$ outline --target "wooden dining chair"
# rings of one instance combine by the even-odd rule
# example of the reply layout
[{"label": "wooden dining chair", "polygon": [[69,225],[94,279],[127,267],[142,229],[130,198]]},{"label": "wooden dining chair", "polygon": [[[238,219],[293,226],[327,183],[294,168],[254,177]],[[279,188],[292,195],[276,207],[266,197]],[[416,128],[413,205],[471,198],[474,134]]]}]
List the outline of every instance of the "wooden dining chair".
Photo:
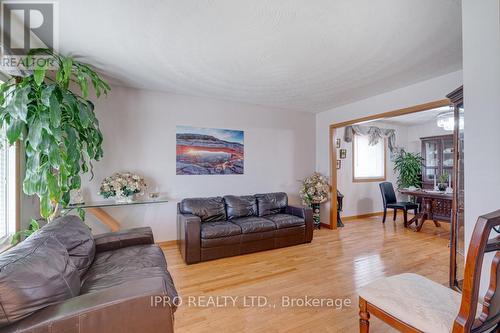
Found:
[{"label": "wooden dining chair", "polygon": [[383,182],[379,184],[379,185],[383,201],[383,223],[385,223],[387,213],[387,209],[394,209],[393,221],[395,221],[397,216],[397,210],[402,210],[404,217],[404,226],[407,227],[408,223],[407,214],[408,210],[413,209],[416,216],[418,209],[418,204],[410,202],[397,202],[397,200],[393,185],[391,182]]},{"label": "wooden dining chair", "polygon": [[[492,228],[500,225],[500,209],[498,211],[479,217],[474,229],[467,254],[462,294],[419,275],[406,273],[378,280],[361,289],[359,293],[359,324],[361,333],[369,333],[369,317],[373,315],[402,332],[430,332],[434,333],[447,332],[459,333],[472,332],[500,332],[500,289],[496,289],[500,282],[500,237],[489,239]],[[485,254],[489,252],[496,252],[491,267],[489,288],[482,303],[478,303],[482,266]]]}]

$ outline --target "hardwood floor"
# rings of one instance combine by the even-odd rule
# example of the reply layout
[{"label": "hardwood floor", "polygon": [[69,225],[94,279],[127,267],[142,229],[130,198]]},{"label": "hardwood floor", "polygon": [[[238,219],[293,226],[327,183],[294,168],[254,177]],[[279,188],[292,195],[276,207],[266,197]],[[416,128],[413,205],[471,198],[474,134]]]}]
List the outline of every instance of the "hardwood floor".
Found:
[{"label": "hardwood floor", "polygon": [[[418,273],[445,285],[448,280],[449,250],[448,246],[449,224],[443,223],[439,229],[427,222],[421,232],[417,233],[404,228],[400,219],[396,222],[388,221],[383,226],[380,216],[345,222],[345,227],[336,231],[324,229],[316,231],[312,243],[196,264],[188,266],[184,264],[175,246],[164,247],[169,269],[184,303],[175,313],[175,332],[358,332],[358,289],[370,282],[381,277],[407,272]],[[283,296],[348,299],[353,303],[348,307],[339,310],[334,307],[284,307],[281,302]],[[215,305],[204,307],[201,301],[208,302],[210,296],[217,297],[221,306],[224,300],[221,296],[238,297],[234,307],[228,298],[228,306],[222,308]],[[372,316],[371,333],[395,331]],[[268,303],[262,307],[248,307],[251,299],[243,296],[262,296]]]}]

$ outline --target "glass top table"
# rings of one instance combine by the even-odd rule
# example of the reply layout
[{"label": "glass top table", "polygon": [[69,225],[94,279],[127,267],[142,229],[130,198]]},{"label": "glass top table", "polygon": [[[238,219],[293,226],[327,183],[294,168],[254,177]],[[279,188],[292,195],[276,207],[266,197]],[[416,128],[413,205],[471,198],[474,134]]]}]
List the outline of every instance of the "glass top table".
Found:
[{"label": "glass top table", "polygon": [[150,204],[165,203],[169,202],[168,198],[161,196],[156,198],[152,198],[145,196],[147,197],[141,197],[133,201],[129,202],[116,202],[115,200],[111,199],[99,201],[93,201],[85,203],[70,205],[65,209],[69,211],[75,209],[84,209],[96,217],[98,221],[109,227],[111,231],[117,231],[121,229],[120,223],[114,219],[111,215],[105,212],[104,208],[111,207],[137,206]]},{"label": "glass top table", "polygon": [[80,204],[70,204],[66,209],[85,208],[96,208],[115,207],[124,206],[139,205],[159,203],[166,203],[169,201],[168,198],[160,196],[161,197],[154,198],[146,197],[140,198],[130,202],[117,202],[112,199],[105,200],[99,201],[93,201]]}]

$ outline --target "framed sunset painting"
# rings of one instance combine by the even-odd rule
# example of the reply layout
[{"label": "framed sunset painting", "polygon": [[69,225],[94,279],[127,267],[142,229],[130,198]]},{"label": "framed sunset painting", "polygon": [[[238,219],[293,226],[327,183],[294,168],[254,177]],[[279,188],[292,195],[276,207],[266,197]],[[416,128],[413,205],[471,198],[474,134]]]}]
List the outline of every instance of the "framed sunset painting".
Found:
[{"label": "framed sunset painting", "polygon": [[176,126],[176,175],[220,175],[243,174],[244,170],[244,131],[225,129],[204,128],[185,126]]}]

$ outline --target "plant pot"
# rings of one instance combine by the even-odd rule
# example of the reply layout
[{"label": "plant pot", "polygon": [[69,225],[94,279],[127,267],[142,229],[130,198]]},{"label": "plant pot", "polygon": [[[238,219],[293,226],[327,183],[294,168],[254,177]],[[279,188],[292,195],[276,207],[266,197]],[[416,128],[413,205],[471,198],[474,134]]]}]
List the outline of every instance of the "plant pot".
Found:
[{"label": "plant pot", "polygon": [[444,192],[446,190],[447,186],[447,184],[445,183],[439,183],[438,186],[438,190]]},{"label": "plant pot", "polygon": [[312,203],[311,206],[313,213],[313,220],[315,228],[321,229],[320,228],[320,204],[318,203]]}]

